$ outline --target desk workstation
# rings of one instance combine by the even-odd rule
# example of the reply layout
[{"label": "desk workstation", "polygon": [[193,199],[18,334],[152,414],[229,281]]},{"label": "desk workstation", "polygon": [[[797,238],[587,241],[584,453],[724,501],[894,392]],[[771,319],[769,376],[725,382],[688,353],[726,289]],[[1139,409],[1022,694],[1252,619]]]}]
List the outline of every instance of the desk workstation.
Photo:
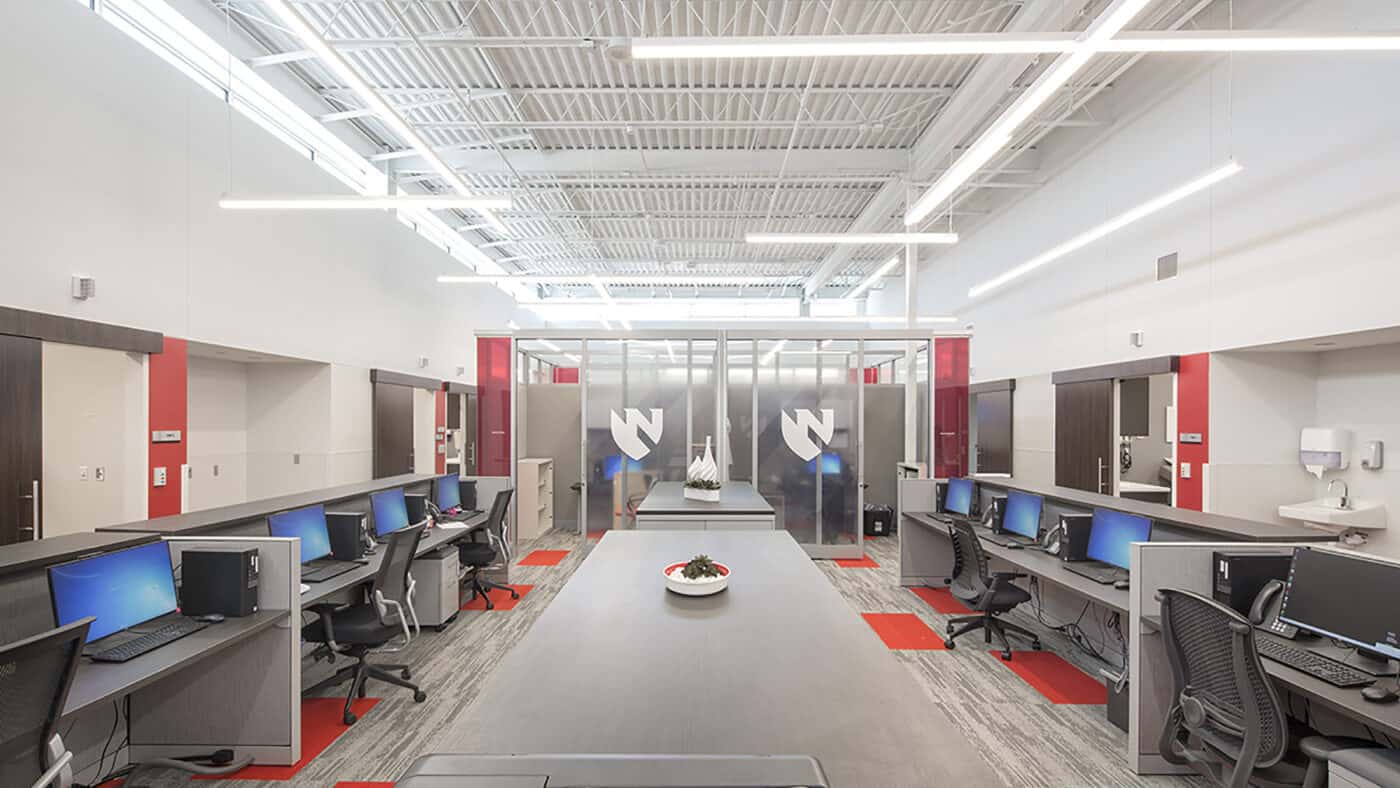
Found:
[{"label": "desk workstation", "polygon": [[[227,748],[233,756],[217,766],[293,764],[301,757],[300,696],[314,674],[302,628],[366,598],[368,588],[378,598],[389,560],[406,571],[413,558],[431,555],[504,522],[504,507],[496,506],[491,514],[472,510],[471,482],[451,475],[375,482],[255,502],[208,513],[134,523],[97,532],[43,540],[0,548],[0,594],[5,644],[21,646],[57,627],[81,629],[82,658],[76,662],[59,709],[77,765],[96,763],[98,750],[114,749],[112,767]],[[414,596],[427,624],[449,624],[460,605],[456,550],[441,589],[420,586]],[[425,489],[436,528],[412,527],[404,481]],[[424,601],[446,594],[444,620],[433,621]],[[393,558],[398,536],[413,531],[411,554]],[[328,524],[327,502],[346,524],[339,538]],[[118,709],[125,729],[117,735],[113,709]],[[313,583],[303,573],[323,575]],[[114,737],[126,744],[111,748]]]}]

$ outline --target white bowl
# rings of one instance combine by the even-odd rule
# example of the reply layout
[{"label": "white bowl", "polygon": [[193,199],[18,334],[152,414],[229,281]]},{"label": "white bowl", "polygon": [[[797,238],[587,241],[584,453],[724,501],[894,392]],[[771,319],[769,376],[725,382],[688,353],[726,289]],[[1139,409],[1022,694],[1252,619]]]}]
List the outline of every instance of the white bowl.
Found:
[{"label": "white bowl", "polygon": [[706,596],[718,593],[726,588],[730,573],[728,566],[718,562],[714,563],[721,573],[718,577],[710,577],[691,580],[684,578],[680,571],[690,562],[684,561],[671,564],[663,569],[663,575],[666,581],[667,589],[678,594],[689,596]]}]

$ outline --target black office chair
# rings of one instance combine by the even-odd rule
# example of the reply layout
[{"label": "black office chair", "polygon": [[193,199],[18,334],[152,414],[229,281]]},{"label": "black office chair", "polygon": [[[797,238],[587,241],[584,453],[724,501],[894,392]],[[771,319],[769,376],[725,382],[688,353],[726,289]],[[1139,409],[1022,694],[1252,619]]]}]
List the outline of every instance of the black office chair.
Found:
[{"label": "black office chair", "polygon": [[500,561],[509,564],[510,554],[504,531],[506,514],[514,489],[506,489],[498,492],[493,502],[485,530],[487,537],[487,542],[476,541],[474,532],[471,540],[459,545],[459,561],[467,570],[464,583],[471,587],[473,601],[478,594],[483,597],[486,609],[494,609],[487,590],[494,589],[508,591],[512,599],[519,599],[519,593],[508,585],[498,584],[484,578],[483,573],[486,568]]},{"label": "black office chair", "polygon": [[0,785],[65,788],[73,786],[72,753],[67,750],[57,729],[89,627],[95,618],[87,617],[71,624],[0,647]]},{"label": "black office chair", "polygon": [[954,649],[956,638],[975,630],[983,630],[985,643],[991,644],[994,636],[1002,647],[1002,660],[1011,661],[1012,655],[1008,635],[1013,634],[1030,639],[1033,650],[1040,650],[1042,646],[1037,633],[996,617],[1031,599],[1030,594],[1013,583],[1014,579],[1027,576],[1023,573],[1005,572],[989,573],[987,559],[978,536],[969,523],[955,520],[948,525],[954,551],[954,567],[952,576],[947,582],[954,597],[978,611],[977,615],[951,618],[947,624],[946,648]]},{"label": "black office chair", "polygon": [[[420,629],[413,605],[415,583],[409,571],[425,527],[409,526],[390,534],[367,602],[346,606],[319,604],[310,608],[319,618],[301,628],[305,641],[322,644],[313,655],[316,660],[327,659],[333,662],[338,654],[355,659],[355,664],[341,670],[321,685],[326,686],[351,678],[343,714],[345,725],[353,724],[357,717],[351,710],[353,699],[366,695],[366,681],[371,678],[413,690],[415,703],[426,700],[426,693],[410,681],[412,672],[406,664],[371,664],[368,658],[377,653],[390,653],[402,650]],[[400,636],[404,639],[401,646],[389,648],[388,644]]]},{"label": "black office chair", "polygon": [[1322,788],[1327,785],[1327,761],[1333,751],[1376,745],[1365,740],[1309,736],[1298,741],[1300,753],[1290,753],[1286,718],[1273,684],[1268,678],[1255,647],[1255,631],[1248,620],[1230,608],[1193,592],[1170,589],[1159,590],[1162,633],[1173,673],[1175,699],[1159,740],[1159,753],[1170,763],[1188,766],[1222,788]]}]

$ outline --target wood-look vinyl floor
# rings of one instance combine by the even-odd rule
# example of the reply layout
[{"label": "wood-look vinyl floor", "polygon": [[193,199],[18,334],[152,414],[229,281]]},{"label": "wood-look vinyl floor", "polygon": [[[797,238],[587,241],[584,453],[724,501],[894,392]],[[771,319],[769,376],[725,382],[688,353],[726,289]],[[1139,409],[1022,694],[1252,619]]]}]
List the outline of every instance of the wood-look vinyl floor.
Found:
[{"label": "wood-look vinyl floor", "polygon": [[[430,695],[425,703],[415,704],[406,690],[372,683],[369,694],[384,700],[289,782],[224,781],[199,783],[214,788],[328,788],[339,781],[392,781],[426,749],[438,730],[460,714],[471,714],[471,704],[486,678],[553,598],[596,542],[555,531],[519,548],[517,559],[536,549],[568,549],[570,555],[556,567],[513,566],[510,581],[534,587],[511,611],[463,611],[456,622],[440,633],[426,632],[405,651],[384,659],[414,666],[414,678]],[[1008,786],[1046,788],[1115,788],[1119,786],[1187,786],[1199,784],[1183,778],[1142,778],[1130,773],[1125,760],[1126,735],[1105,720],[1103,706],[1054,706],[972,640],[955,651],[907,651],[894,653],[928,694],[930,704],[940,704],[954,720],[960,720],[978,751],[949,753],[948,757],[983,757]],[[846,569],[828,561],[817,562],[856,612],[914,612],[941,635],[945,618],[897,582],[897,539],[886,538],[869,541],[867,551],[881,566],[877,569]],[[1067,641],[1047,630],[1045,645],[1088,670],[1095,670],[1090,659],[1075,655]],[[181,773],[163,772],[139,783],[159,787],[188,784]],[[320,693],[334,696],[344,685]],[[873,776],[867,788],[878,787],[878,776]],[[315,680],[308,670],[307,685]],[[859,680],[859,676],[832,680]]]}]

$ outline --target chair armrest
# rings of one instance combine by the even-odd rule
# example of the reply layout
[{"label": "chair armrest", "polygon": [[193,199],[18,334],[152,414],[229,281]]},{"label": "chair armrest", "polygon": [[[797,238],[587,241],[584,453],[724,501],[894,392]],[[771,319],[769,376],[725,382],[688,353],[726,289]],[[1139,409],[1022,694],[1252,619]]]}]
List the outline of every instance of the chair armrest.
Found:
[{"label": "chair armrest", "polygon": [[333,651],[338,648],[334,635],[333,614],[343,606],[330,603],[317,603],[307,609],[316,614],[322,626],[326,640],[326,644]]}]

